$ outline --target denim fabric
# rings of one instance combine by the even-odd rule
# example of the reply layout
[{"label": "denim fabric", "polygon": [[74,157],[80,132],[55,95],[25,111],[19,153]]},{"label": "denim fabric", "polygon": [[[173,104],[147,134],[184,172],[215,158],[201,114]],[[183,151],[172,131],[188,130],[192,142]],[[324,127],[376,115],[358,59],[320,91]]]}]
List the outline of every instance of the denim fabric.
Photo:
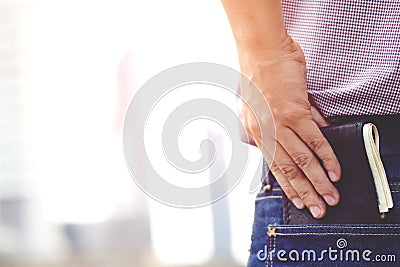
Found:
[{"label": "denim fabric", "polygon": [[282,191],[272,175],[266,172],[266,166],[264,165],[263,177],[267,176],[262,189],[256,197],[255,210],[255,215],[248,267],[283,266],[400,266],[400,155],[382,156],[393,198],[394,206],[385,219],[385,224],[376,225],[368,224],[330,224],[296,225],[283,225]]}]

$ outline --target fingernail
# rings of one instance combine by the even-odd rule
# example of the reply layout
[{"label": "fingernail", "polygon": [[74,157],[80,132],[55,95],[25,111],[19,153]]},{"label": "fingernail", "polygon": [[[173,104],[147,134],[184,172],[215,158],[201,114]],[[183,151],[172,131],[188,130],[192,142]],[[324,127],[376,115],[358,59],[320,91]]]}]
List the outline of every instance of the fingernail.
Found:
[{"label": "fingernail", "polygon": [[327,204],[331,206],[335,205],[336,203],[335,197],[334,199],[332,196],[328,195],[324,195],[323,197]]},{"label": "fingernail", "polygon": [[297,198],[293,198],[292,200],[293,204],[297,207],[295,208],[302,209],[305,207],[304,204],[301,199],[296,197]]},{"label": "fingernail", "polygon": [[321,209],[319,207],[315,206],[311,206],[310,209],[310,211],[314,218],[320,217],[319,216],[321,213]]},{"label": "fingernail", "polygon": [[333,182],[337,182],[339,179],[337,175],[331,171],[328,171],[328,175],[331,181]]}]

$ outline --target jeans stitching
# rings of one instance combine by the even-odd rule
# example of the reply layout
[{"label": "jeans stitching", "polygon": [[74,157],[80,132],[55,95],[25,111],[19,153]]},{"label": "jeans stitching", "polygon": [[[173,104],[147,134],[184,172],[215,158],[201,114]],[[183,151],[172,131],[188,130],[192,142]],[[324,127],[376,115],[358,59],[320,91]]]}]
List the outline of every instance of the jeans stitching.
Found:
[{"label": "jeans stitching", "polygon": [[[273,239],[274,240],[274,246],[273,246],[273,250],[275,250],[276,249],[276,241],[277,241],[277,236],[272,237],[275,239]],[[271,262],[273,262],[273,259],[271,259]],[[271,263],[271,264],[273,264]],[[273,266],[271,265],[271,266]]]},{"label": "jeans stitching", "polygon": [[[269,249],[268,250],[268,255],[270,254],[270,251],[271,247],[272,249],[272,238],[274,237],[269,237],[269,246],[270,249]],[[272,258],[271,260],[268,256],[267,260],[267,265],[268,267],[271,262],[271,267],[272,267]]]},{"label": "jeans stitching", "polygon": [[307,225],[303,226],[276,226],[276,229],[297,229],[316,228],[335,228],[340,229],[338,228],[351,229],[378,229],[382,228],[387,229],[400,229],[400,225],[398,226],[384,226],[386,225],[378,226],[350,226],[342,225],[344,226],[334,225]]},{"label": "jeans stitching", "polygon": [[276,233],[277,236],[293,236],[312,235],[344,235],[363,236],[400,236],[400,234],[392,233],[381,233],[377,234],[373,233],[359,233],[341,232],[330,232],[314,233],[310,233],[305,232],[301,233]]},{"label": "jeans stitching", "polygon": [[282,198],[282,196],[278,196],[272,195],[273,196],[268,196],[260,197],[256,198],[256,202],[257,201],[270,198]]}]

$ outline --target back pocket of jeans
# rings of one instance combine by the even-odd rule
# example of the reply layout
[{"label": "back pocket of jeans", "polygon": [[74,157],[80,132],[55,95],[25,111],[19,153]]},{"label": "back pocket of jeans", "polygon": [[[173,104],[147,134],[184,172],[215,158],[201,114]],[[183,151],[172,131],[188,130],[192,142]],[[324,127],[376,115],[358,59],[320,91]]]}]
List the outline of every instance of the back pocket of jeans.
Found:
[{"label": "back pocket of jeans", "polygon": [[349,224],[336,225],[330,224],[322,224],[318,225],[268,225],[268,240],[267,244],[263,250],[258,252],[257,256],[260,261],[265,261],[266,266],[400,266],[400,224],[384,225],[365,225]]}]

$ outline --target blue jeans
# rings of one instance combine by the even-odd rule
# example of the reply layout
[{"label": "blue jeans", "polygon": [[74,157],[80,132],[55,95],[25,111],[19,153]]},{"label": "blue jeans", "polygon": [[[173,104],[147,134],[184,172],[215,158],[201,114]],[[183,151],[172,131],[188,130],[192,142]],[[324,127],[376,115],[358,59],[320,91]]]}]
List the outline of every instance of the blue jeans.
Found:
[{"label": "blue jeans", "polygon": [[369,224],[324,224],[302,225],[283,225],[282,191],[272,174],[266,173],[267,167],[264,163],[263,177],[267,176],[263,184],[263,188],[258,194],[256,198],[255,216],[248,267],[282,266],[400,266],[400,155],[391,155],[382,157],[389,182],[394,203],[394,208],[390,210],[385,220],[388,224],[373,225]]}]

